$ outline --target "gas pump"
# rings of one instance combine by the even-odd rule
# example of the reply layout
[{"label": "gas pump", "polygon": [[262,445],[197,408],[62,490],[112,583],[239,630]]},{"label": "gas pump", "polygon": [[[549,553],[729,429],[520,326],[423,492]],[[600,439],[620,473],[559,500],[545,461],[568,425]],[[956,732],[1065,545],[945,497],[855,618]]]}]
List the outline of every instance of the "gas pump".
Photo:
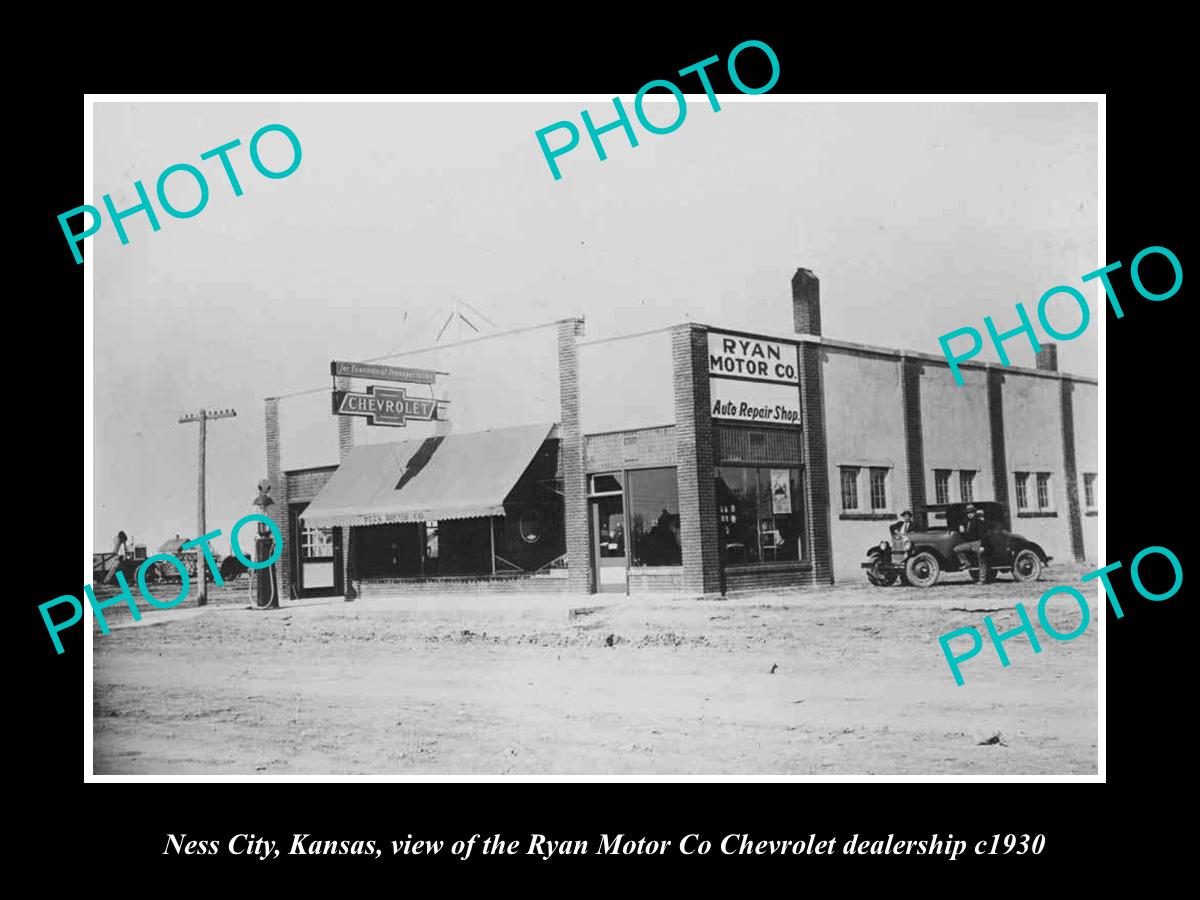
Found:
[{"label": "gas pump", "polygon": [[[258,609],[279,609],[276,563],[269,566],[249,572],[251,604]],[[259,521],[255,543],[254,560],[258,564],[272,557],[275,551],[274,540],[271,530],[266,524]],[[270,482],[264,478],[258,484],[258,495],[253,504],[262,515],[269,515],[268,508],[275,504],[270,495]]]}]

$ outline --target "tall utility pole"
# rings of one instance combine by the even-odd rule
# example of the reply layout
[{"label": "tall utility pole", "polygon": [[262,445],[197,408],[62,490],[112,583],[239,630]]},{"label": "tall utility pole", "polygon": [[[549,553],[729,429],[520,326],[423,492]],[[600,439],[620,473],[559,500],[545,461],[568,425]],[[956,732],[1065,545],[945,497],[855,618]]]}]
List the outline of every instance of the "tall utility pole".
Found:
[{"label": "tall utility pole", "polygon": [[[207,533],[205,504],[206,488],[205,484],[206,468],[206,420],[226,418],[236,416],[236,410],[230,409],[211,410],[201,409],[198,413],[185,415],[178,420],[180,424],[194,422],[199,422],[198,481],[197,524],[197,537]],[[207,566],[197,550],[198,606],[204,606],[207,602]]]}]

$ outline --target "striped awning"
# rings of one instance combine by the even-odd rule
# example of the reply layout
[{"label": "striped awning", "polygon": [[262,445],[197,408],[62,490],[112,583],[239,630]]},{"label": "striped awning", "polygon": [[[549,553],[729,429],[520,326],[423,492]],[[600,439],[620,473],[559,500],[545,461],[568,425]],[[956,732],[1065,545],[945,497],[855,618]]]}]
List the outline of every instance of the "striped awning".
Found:
[{"label": "striped awning", "polygon": [[504,515],[504,502],[554,427],[549,424],[537,424],[355,447],[301,516],[306,525],[317,527],[375,525]]}]

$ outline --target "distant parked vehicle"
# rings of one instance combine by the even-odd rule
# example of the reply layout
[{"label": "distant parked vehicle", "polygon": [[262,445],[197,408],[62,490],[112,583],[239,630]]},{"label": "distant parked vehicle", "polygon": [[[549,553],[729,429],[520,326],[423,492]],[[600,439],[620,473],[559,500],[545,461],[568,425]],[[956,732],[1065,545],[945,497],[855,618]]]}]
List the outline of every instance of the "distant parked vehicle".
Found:
[{"label": "distant parked vehicle", "polygon": [[[106,553],[93,553],[93,584],[101,584],[106,583],[108,575],[112,567],[112,560],[117,556],[114,552]],[[125,557],[117,565],[115,570],[123,575],[127,584],[136,586],[137,571],[146,558]],[[146,579],[148,584],[158,583],[161,579],[157,566],[152,566],[147,570]]]},{"label": "distant parked vehicle", "polygon": [[[867,559],[862,565],[870,582],[877,586],[888,586],[899,580],[906,585],[928,587],[936,584],[942,572],[964,571],[954,548],[963,540],[958,528],[965,520],[966,503],[932,505],[926,508],[923,522],[918,520],[916,528],[904,537],[899,535],[867,549]],[[993,582],[1000,573],[1010,573],[1016,582],[1036,581],[1051,559],[1038,544],[1010,531],[1010,520],[1006,505],[992,500],[972,504],[983,512],[992,529],[983,544],[988,571],[987,582]],[[979,570],[976,565],[967,569],[976,580]]]},{"label": "distant parked vehicle", "polygon": [[93,553],[93,569],[92,584],[104,584],[114,569],[122,574],[128,584],[135,584],[137,569],[147,557],[146,545],[138,543],[133,543],[131,539],[119,542],[125,544],[125,555],[114,566],[114,562],[120,554],[116,551]]}]

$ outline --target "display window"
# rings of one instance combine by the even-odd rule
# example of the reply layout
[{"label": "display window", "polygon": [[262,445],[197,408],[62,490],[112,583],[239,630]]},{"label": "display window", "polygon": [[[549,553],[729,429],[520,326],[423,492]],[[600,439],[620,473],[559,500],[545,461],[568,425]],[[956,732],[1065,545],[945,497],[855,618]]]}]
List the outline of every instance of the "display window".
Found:
[{"label": "display window", "polygon": [[719,525],[719,537],[724,563],[730,565],[796,562],[806,559],[803,530],[801,469],[797,468],[763,467],[721,465],[717,468],[716,487]]}]

